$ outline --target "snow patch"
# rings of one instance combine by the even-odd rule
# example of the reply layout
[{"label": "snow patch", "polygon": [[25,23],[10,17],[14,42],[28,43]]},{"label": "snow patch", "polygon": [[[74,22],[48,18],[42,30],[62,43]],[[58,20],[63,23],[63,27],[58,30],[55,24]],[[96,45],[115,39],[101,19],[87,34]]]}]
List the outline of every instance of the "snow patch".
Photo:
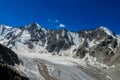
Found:
[{"label": "snow patch", "polygon": [[78,33],[68,32],[68,34],[69,40],[73,41],[75,45],[77,45],[81,43],[82,39],[82,38],[79,37]]},{"label": "snow patch", "polygon": [[100,43],[100,42],[93,39],[92,41],[87,40],[87,42],[90,48]]},{"label": "snow patch", "polygon": [[106,75],[106,79],[107,78],[110,80],[114,80],[108,75]]},{"label": "snow patch", "polygon": [[117,39],[119,46],[120,44],[120,35],[117,35]]}]

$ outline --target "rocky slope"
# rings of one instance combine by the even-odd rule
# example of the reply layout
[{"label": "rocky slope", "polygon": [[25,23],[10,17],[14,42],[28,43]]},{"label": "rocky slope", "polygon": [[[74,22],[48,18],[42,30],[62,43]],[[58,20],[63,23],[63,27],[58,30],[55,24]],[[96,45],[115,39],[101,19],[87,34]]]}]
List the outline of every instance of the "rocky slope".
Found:
[{"label": "rocky slope", "polygon": [[20,62],[16,54],[11,50],[6,47],[4,47],[4,46],[0,44],[0,80],[30,80],[25,76],[24,76],[17,71],[14,67],[15,65],[19,65],[20,63]]},{"label": "rocky slope", "polygon": [[[120,79],[119,77],[109,73],[109,71],[116,73],[114,72],[116,72],[113,66],[119,66],[120,58],[119,60],[120,52],[120,39],[118,35],[106,28],[102,26],[95,30],[88,30],[76,32],[73,32],[65,30],[50,30],[43,28],[39,25],[35,23],[33,23],[29,25],[21,28],[15,28],[3,25],[0,25],[0,43],[6,46],[16,52],[19,58],[22,59],[23,63],[24,64],[20,64],[20,66],[16,66],[18,70],[19,70],[25,73],[32,80],[55,80],[53,79],[62,80],[77,80],[81,79],[90,80],[118,80]],[[52,66],[52,72],[50,72],[51,68],[50,66]],[[69,71],[71,69],[75,70],[73,71]],[[61,70],[62,67],[64,70]],[[68,76],[72,75],[72,77]],[[59,56],[60,59],[58,59]],[[66,70],[68,68],[69,70]],[[87,67],[82,67],[85,66]],[[66,75],[67,77],[64,76]]]}]

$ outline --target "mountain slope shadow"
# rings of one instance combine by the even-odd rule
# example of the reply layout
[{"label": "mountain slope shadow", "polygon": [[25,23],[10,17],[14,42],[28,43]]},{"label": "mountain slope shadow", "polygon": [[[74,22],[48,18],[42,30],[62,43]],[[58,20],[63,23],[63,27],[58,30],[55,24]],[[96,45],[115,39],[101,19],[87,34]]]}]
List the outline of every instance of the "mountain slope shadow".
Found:
[{"label": "mountain slope shadow", "polygon": [[19,65],[20,64],[20,60],[19,60],[17,55],[11,50],[4,46],[0,44],[0,80],[30,80],[26,77],[21,75],[23,75],[23,74],[18,72],[14,67],[15,64]]}]

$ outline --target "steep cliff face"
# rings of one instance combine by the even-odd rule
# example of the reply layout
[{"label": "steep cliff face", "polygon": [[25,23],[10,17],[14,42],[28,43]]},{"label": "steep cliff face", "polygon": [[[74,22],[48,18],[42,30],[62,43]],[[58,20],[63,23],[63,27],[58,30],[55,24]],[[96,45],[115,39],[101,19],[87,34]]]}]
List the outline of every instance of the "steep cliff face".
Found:
[{"label": "steep cliff face", "polygon": [[12,65],[15,66],[13,65],[18,64],[19,66],[20,62],[18,58],[17,54],[16,54],[11,50],[4,46],[0,44],[0,62],[4,64]]}]

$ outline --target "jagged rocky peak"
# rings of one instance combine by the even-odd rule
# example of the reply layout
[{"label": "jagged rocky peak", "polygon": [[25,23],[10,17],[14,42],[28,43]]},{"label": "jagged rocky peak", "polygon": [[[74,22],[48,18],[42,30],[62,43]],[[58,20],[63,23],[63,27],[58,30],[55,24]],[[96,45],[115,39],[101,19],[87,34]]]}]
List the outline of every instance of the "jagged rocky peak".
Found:
[{"label": "jagged rocky peak", "polygon": [[35,34],[39,34],[37,36],[41,35],[42,37],[42,33],[46,33],[48,31],[46,29],[42,27],[37,23],[32,23],[27,26],[22,29],[25,30],[26,30],[30,32],[30,34],[34,35]]},{"label": "jagged rocky peak", "polygon": [[98,30],[102,30],[109,35],[114,36],[112,37],[116,37],[115,33],[106,27],[102,26],[101,25],[98,29]]},{"label": "jagged rocky peak", "polygon": [[115,38],[116,37],[115,33],[111,31],[107,28],[102,26],[101,26],[95,30],[89,30],[79,31],[78,33],[80,37],[88,39],[87,38],[90,40],[94,39],[98,40],[102,40],[102,39],[112,36],[110,37]]},{"label": "jagged rocky peak", "polygon": [[2,24],[0,24],[0,28],[3,28],[5,26]]},{"label": "jagged rocky peak", "polygon": [[34,23],[34,22],[30,24],[26,27],[26,28],[30,30],[38,29],[42,28],[38,23]]},{"label": "jagged rocky peak", "polygon": [[111,61],[112,57],[114,57],[116,54],[116,50],[119,45],[118,43],[118,39],[114,33],[115,32],[113,32],[108,29],[104,27],[99,27],[99,28],[95,30],[81,31],[79,32],[79,36],[85,39],[84,40],[79,46],[76,50],[75,58],[76,56],[82,58],[83,58],[87,55],[85,54],[88,54],[93,57],[96,57],[96,60],[100,62],[105,63],[105,64]]},{"label": "jagged rocky peak", "polygon": [[4,28],[2,27],[7,28],[13,28],[4,24],[0,24],[0,28]]},{"label": "jagged rocky peak", "polygon": [[0,34],[4,34],[5,31],[8,31],[12,29],[13,28],[5,25],[0,24]]}]

